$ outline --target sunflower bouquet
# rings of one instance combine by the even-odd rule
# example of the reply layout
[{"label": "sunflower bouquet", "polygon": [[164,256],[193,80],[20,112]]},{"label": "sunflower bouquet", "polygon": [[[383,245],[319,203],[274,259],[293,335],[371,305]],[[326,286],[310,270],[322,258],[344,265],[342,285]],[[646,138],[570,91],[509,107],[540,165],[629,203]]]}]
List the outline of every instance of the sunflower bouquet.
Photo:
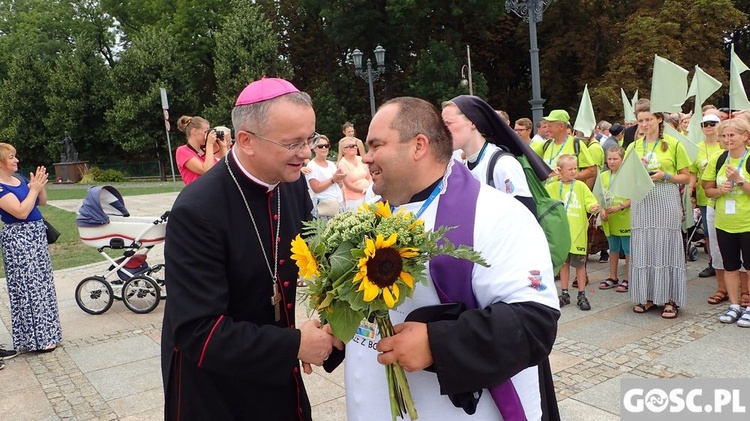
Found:
[{"label": "sunflower bouquet", "polygon": [[[317,312],[322,324],[330,324],[333,334],[344,342],[351,341],[363,319],[376,322],[381,337],[393,336],[393,326],[388,311],[396,308],[412,295],[417,283],[427,284],[426,263],[436,255],[448,255],[487,265],[478,253],[466,246],[456,247],[443,236],[451,228],[441,227],[433,231],[425,231],[423,221],[410,212],[392,213],[388,202],[364,205],[355,212],[341,213],[328,221],[316,220],[305,223],[304,236],[298,235],[292,242],[292,256],[300,270],[300,274],[308,283],[309,308]],[[399,364],[391,364],[386,367],[392,417],[403,417],[407,412],[412,420],[417,419],[417,413],[412,400],[404,370]]]}]

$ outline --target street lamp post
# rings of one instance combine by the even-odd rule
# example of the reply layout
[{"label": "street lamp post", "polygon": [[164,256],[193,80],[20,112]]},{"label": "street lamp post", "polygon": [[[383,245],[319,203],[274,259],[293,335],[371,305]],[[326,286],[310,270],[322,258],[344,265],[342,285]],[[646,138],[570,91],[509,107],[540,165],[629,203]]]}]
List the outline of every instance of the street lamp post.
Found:
[{"label": "street lamp post", "polygon": [[536,26],[537,23],[542,21],[543,15],[543,11],[555,0],[506,0],[505,4],[507,12],[513,12],[529,23],[530,39],[530,59],[532,78],[532,98],[530,101],[534,126],[543,118],[543,104],[545,100],[541,96],[539,66]]},{"label": "street lamp post", "polygon": [[355,68],[355,74],[364,80],[368,82],[369,87],[371,115],[374,116],[375,112],[375,100],[373,82],[375,80],[385,72],[385,53],[386,51],[382,46],[378,45],[374,51],[377,69],[373,69],[371,61],[368,57],[366,64],[366,69],[362,68],[363,53],[358,49],[356,49],[351,53]]}]

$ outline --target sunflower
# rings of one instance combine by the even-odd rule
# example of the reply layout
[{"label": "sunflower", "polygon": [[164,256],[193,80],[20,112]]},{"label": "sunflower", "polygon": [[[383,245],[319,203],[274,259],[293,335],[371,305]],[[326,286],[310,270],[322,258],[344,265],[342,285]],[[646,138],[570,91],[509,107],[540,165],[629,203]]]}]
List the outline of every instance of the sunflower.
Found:
[{"label": "sunflower", "polygon": [[361,258],[358,263],[359,272],[354,276],[353,283],[361,283],[357,291],[364,291],[363,301],[371,302],[382,293],[383,299],[388,308],[393,308],[399,297],[400,291],[396,281],[399,279],[411,289],[414,289],[414,277],[403,269],[403,259],[418,256],[418,250],[414,248],[404,248],[397,251],[393,246],[399,237],[395,233],[385,240],[382,234],[378,234],[374,241],[370,238],[365,238],[365,257]]},{"label": "sunflower", "polygon": [[384,218],[389,218],[392,214],[392,212],[390,206],[387,202],[376,202],[375,205],[376,209],[374,213]]},{"label": "sunflower", "polygon": [[306,243],[301,237],[302,236],[298,234],[292,242],[292,258],[300,269],[300,275],[304,278],[309,279],[313,279],[313,276],[320,276],[320,271],[317,262]]}]

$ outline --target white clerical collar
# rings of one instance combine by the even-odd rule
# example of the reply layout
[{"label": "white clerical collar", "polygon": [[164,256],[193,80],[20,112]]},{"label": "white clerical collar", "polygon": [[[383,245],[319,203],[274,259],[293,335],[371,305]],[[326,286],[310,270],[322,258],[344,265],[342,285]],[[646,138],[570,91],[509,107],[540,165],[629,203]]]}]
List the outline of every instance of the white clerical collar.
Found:
[{"label": "white clerical collar", "polygon": [[258,184],[267,188],[267,192],[274,190],[279,183],[270,184],[261,180],[255,176],[250,173],[243,165],[238,158],[235,151],[235,148],[231,148],[230,152],[231,151],[234,161],[245,175],[247,177],[252,181]]}]

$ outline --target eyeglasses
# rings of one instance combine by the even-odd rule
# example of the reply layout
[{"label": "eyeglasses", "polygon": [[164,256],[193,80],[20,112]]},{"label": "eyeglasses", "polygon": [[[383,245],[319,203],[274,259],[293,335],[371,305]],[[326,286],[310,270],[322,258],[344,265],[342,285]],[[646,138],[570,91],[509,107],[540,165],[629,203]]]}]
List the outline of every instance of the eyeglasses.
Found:
[{"label": "eyeglasses", "polygon": [[351,145],[347,145],[342,148],[346,149],[355,148],[358,146],[355,144],[349,144]]},{"label": "eyeglasses", "polygon": [[701,126],[705,128],[706,127],[713,127],[717,125],[719,123],[712,121],[708,121],[710,122],[705,122],[701,123]]},{"label": "eyeglasses", "polygon": [[526,128],[517,128],[515,129],[514,130],[514,131],[519,132],[524,131],[528,131],[532,129]]},{"label": "eyeglasses", "polygon": [[306,148],[309,149],[313,145],[319,140],[321,135],[316,132],[314,133],[305,140],[304,141],[287,144],[281,143],[268,138],[250,131],[245,131],[248,133],[258,138],[282,147],[286,149],[291,153],[297,153],[302,151]]},{"label": "eyeglasses", "polygon": [[330,148],[330,144],[320,144],[316,146],[318,147],[316,148],[322,148],[326,149]]}]

